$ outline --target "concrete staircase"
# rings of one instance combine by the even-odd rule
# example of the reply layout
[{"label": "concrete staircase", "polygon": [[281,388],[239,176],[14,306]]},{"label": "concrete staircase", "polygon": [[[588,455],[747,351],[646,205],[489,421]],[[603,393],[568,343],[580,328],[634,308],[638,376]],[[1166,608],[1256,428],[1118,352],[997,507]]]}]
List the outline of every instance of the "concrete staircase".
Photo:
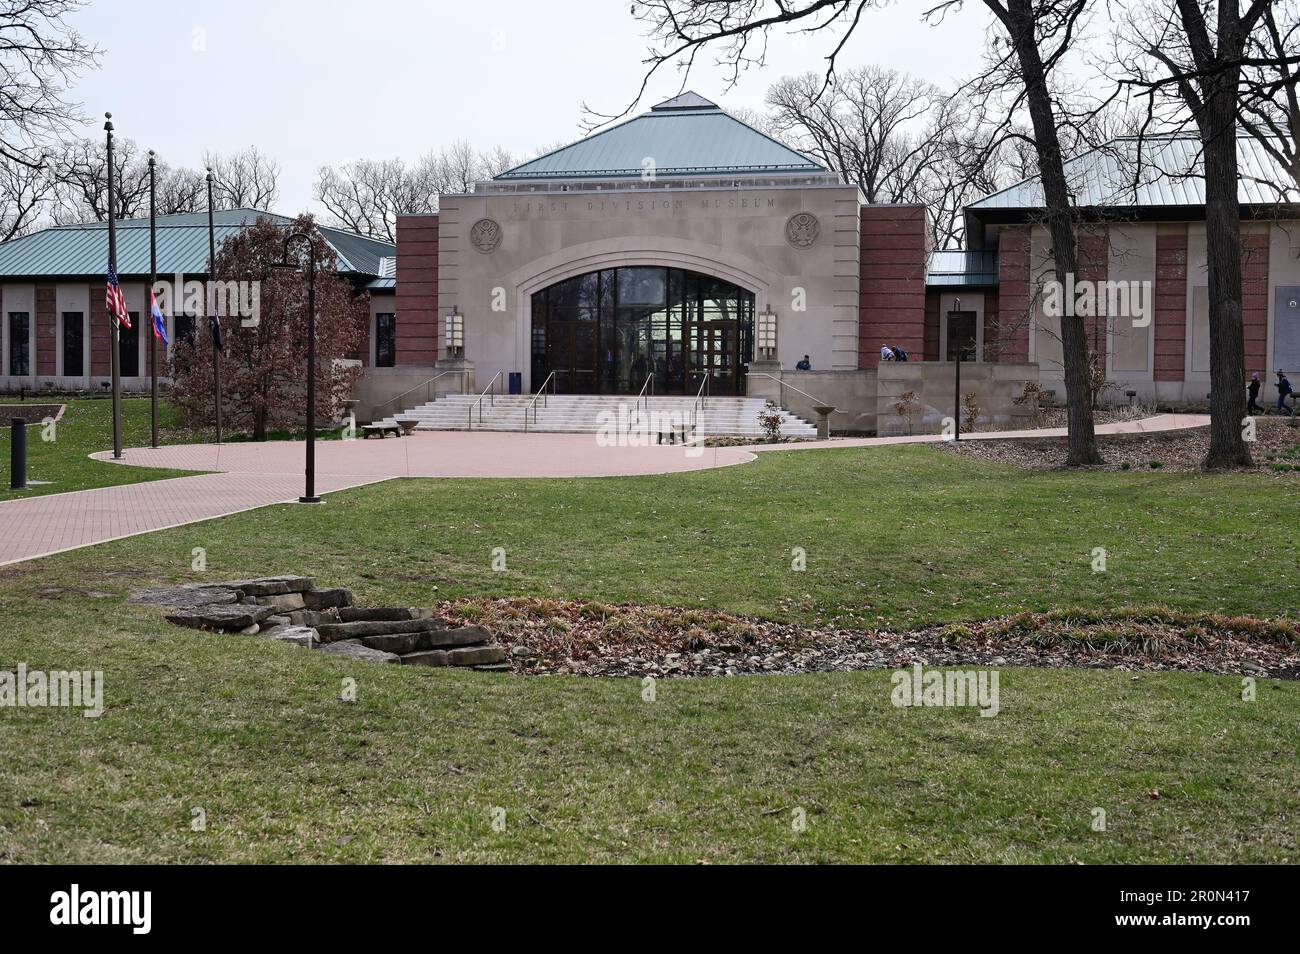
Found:
[{"label": "concrete staircase", "polygon": [[[623,395],[550,395],[544,403],[538,399],[535,416],[529,411],[527,427],[524,418],[533,395],[497,395],[494,402],[482,401],[482,420],[477,407],[478,395],[449,394],[383,420],[393,424],[396,418],[418,418],[417,430],[467,430],[596,433],[602,430],[640,428],[653,434],[691,423],[694,396],[651,397],[642,403],[638,414],[636,397]],[[766,404],[762,398],[710,397],[697,414],[700,436],[763,436],[758,416]],[[782,437],[816,437],[814,426],[782,409]],[[473,426],[469,422],[473,407]]]}]

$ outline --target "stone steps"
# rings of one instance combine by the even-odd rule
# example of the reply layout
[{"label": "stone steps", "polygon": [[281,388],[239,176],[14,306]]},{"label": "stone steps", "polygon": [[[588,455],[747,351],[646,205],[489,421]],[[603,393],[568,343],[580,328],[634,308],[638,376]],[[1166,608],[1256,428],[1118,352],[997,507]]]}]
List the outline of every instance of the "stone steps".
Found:
[{"label": "stone steps", "polygon": [[429,607],[355,607],[351,592],[344,588],[318,588],[309,577],[274,577],[148,590],[133,594],[133,601],[169,607],[166,618],[175,624],[210,631],[262,636],[360,661],[429,666],[453,666],[496,671],[509,670],[505,648],[494,644],[492,631],[477,625],[447,627]]},{"label": "stone steps", "polygon": [[[766,404],[762,399],[733,396],[712,397],[696,412],[695,398],[686,396],[651,397],[641,403],[632,395],[555,395],[529,410],[532,395],[504,395],[479,407],[477,395],[448,395],[384,419],[384,423],[395,423],[397,418],[416,418],[416,430],[468,430],[594,433],[614,427],[621,430],[631,427],[653,431],[695,420],[702,436],[761,436],[763,432],[758,419]],[[781,435],[789,437],[815,437],[815,426],[783,409]],[[471,407],[474,411],[472,426],[470,422]]]}]

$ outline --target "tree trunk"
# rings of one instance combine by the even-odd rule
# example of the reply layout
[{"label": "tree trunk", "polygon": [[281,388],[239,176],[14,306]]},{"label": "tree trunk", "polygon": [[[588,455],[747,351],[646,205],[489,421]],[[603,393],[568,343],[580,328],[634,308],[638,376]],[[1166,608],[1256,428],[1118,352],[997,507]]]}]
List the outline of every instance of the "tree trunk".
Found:
[{"label": "tree trunk", "polygon": [[[1074,221],[1049,89],[1035,34],[1035,21],[1031,0],[1008,0],[1005,24],[1015,48],[1025,86],[1043,187],[1046,222],[1051,240],[1056,281],[1065,289],[1067,276],[1077,276],[1078,250]],[[1068,467],[1102,463],[1094,429],[1087,336],[1083,318],[1074,314],[1073,302],[1068,302],[1060,321],[1068,429]]]},{"label": "tree trunk", "polygon": [[[1229,68],[1205,81],[1205,106],[1200,122],[1205,168],[1206,214],[1210,348],[1211,412],[1210,447],[1204,463],[1207,468],[1249,466],[1253,462],[1242,433],[1246,409],[1245,392],[1244,330],[1241,306],[1242,290],[1241,244],[1236,143],[1236,91],[1240,69]],[[1231,40],[1220,36],[1220,51]]]}]

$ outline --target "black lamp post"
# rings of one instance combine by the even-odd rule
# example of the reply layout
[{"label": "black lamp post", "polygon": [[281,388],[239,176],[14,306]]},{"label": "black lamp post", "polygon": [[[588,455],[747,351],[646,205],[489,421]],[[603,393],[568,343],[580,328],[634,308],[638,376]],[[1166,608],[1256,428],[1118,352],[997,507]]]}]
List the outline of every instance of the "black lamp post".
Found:
[{"label": "black lamp post", "polygon": [[298,271],[298,266],[287,259],[290,242],[301,240],[307,243],[309,255],[308,288],[308,329],[306,443],[306,480],[305,495],[299,498],[300,503],[319,503],[320,499],[315,493],[315,382],[316,360],[315,304],[316,247],[309,234],[301,231],[295,231],[286,236],[284,243],[283,261],[273,267]]}]

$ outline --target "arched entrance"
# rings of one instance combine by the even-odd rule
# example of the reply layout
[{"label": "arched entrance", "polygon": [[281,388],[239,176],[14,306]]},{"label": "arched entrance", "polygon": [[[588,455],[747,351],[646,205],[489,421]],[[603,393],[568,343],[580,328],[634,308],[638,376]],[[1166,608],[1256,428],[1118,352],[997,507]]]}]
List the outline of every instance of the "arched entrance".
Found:
[{"label": "arched entrance", "polygon": [[753,353],[754,293],[721,279],[676,267],[632,266],[604,269],[570,277],[531,295],[531,383],[536,390],[554,370],[558,393],[638,393],[652,374],[655,394],[695,393],[703,374],[711,375],[711,394],[744,394],[745,371]]}]

